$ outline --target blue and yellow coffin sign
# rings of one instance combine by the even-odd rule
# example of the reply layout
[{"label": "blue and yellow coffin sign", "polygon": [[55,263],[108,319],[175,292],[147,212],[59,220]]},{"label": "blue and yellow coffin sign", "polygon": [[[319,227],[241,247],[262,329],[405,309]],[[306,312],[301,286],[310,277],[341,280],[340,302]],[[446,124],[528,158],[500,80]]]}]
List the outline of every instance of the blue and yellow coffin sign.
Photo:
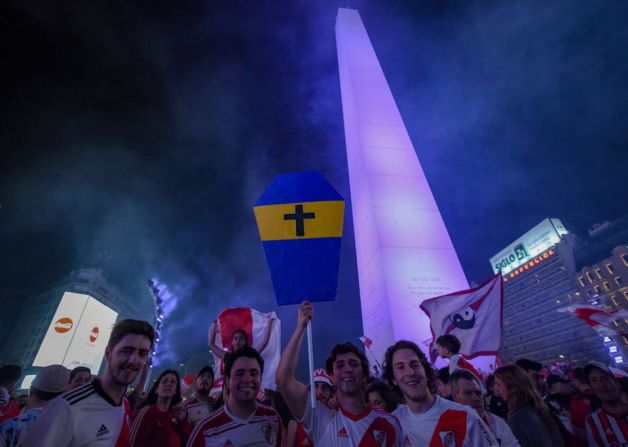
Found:
[{"label": "blue and yellow coffin sign", "polygon": [[275,176],[254,206],[254,212],[269,267],[278,305],[295,304],[306,299],[312,301],[329,301],[335,299],[337,287],[340,246],[343,229],[344,213],[344,200],[334,188],[317,172],[301,172],[297,173],[282,174]]}]

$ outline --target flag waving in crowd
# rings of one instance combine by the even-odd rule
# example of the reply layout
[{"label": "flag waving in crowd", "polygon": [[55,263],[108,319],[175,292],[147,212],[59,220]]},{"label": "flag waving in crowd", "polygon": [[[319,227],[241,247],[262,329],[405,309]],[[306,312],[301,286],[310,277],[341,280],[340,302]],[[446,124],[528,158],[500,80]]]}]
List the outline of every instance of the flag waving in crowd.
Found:
[{"label": "flag waving in crowd", "polygon": [[602,308],[589,305],[571,305],[557,310],[560,312],[568,312],[580,319],[599,333],[610,335],[628,335],[611,326],[614,320],[624,319],[628,318],[628,312],[624,311],[614,312],[610,312],[606,311]]},{"label": "flag waving in crowd", "polygon": [[[265,366],[265,371],[262,381],[262,387],[266,389],[276,389],[273,372],[279,361],[281,346],[280,323],[274,312],[265,314],[250,308],[228,308],[222,310],[218,317],[217,324],[211,324],[209,338],[209,347],[216,356],[222,359],[226,353],[243,346],[251,346],[261,353]],[[215,370],[215,379],[214,387],[222,387],[222,361],[217,363]]]},{"label": "flag waving in crowd", "polygon": [[461,344],[460,353],[467,358],[472,358],[479,355],[491,355],[496,354],[499,348],[501,336],[501,330],[503,294],[501,274],[498,274],[479,287],[434,298],[424,301],[420,306],[430,319],[431,332],[433,337],[430,346],[430,353],[435,360],[434,344],[437,337],[450,334],[458,338]]}]

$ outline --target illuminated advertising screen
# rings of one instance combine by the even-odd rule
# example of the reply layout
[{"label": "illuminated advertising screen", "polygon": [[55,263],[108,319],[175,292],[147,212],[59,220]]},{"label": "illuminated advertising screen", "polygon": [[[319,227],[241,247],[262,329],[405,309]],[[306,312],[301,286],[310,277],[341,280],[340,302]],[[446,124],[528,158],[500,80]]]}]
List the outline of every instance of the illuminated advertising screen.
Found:
[{"label": "illuminated advertising screen", "polygon": [[544,220],[490,259],[494,274],[501,270],[502,274],[507,274],[555,245],[561,240],[562,236],[568,233],[562,224],[559,219],[552,218]]},{"label": "illuminated advertising screen", "polygon": [[113,310],[89,295],[70,292],[65,292],[53,317],[47,332],[35,358],[33,366],[46,366],[52,364],[61,364],[70,369],[80,366],[87,366],[95,375],[99,371],[108,339],[118,314]]}]

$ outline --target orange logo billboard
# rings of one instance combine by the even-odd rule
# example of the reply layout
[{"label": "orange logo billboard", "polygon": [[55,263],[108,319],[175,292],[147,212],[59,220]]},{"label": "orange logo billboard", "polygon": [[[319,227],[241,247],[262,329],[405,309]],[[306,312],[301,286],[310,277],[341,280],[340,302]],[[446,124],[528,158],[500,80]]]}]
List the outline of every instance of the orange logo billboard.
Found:
[{"label": "orange logo billboard", "polygon": [[72,329],[74,324],[72,319],[65,317],[63,317],[56,321],[54,325],[54,329],[57,333],[61,333],[62,334],[67,332],[71,330]]}]

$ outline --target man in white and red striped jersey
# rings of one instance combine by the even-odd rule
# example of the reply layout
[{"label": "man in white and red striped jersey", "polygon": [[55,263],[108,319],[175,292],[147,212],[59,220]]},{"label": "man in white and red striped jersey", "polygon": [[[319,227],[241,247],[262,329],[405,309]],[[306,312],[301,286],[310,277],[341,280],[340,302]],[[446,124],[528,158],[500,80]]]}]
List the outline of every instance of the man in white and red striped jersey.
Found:
[{"label": "man in white and red striped jersey", "polygon": [[256,397],[260,389],[264,364],[262,357],[253,347],[243,347],[225,356],[224,381],[228,398],[224,406],[196,424],[187,444],[188,447],[222,447],[226,446],[269,447],[283,447],[284,431],[279,414],[273,409],[257,402]]},{"label": "man in white and red striped jersey", "polygon": [[384,376],[403,397],[405,404],[399,405],[393,413],[399,420],[405,434],[404,447],[416,447],[420,446],[439,447],[459,446],[466,447],[491,447],[499,445],[496,440],[475,411],[469,407],[442,398],[433,394],[429,389],[434,386],[434,373],[424,354],[415,343],[403,339],[388,348],[385,355]]},{"label": "man in white and red striped jersey", "polygon": [[628,405],[621,398],[619,384],[608,367],[598,362],[590,362],[585,367],[585,375],[592,390],[601,403],[601,407],[589,415],[584,422],[589,446],[594,447],[623,446],[628,445]]},{"label": "man in white and red striped jersey", "polygon": [[53,447],[72,447],[97,445],[104,447],[128,447],[130,442],[130,407],[125,394],[128,385],[135,380],[148,361],[148,355],[154,340],[154,331],[151,325],[145,321],[126,319],[115,324],[105,351],[105,369],[102,375],[90,383],[67,392],[50,401],[28,434],[22,441],[22,446]]},{"label": "man in white and red striped jersey", "polygon": [[398,421],[390,414],[371,408],[365,401],[364,395],[365,389],[364,385],[369,373],[368,361],[363,352],[350,343],[335,345],[326,363],[326,370],[332,377],[337,389],[338,410],[332,409],[321,403],[312,408],[307,386],[296,379],[295,374],[300,346],[308,323],[312,317],[312,304],[306,301],[299,305],[297,325],[293,334],[282,354],[276,376],[278,389],[292,413],[302,424],[316,446],[327,447],[347,447],[351,446],[370,447],[403,447],[403,433]]}]

